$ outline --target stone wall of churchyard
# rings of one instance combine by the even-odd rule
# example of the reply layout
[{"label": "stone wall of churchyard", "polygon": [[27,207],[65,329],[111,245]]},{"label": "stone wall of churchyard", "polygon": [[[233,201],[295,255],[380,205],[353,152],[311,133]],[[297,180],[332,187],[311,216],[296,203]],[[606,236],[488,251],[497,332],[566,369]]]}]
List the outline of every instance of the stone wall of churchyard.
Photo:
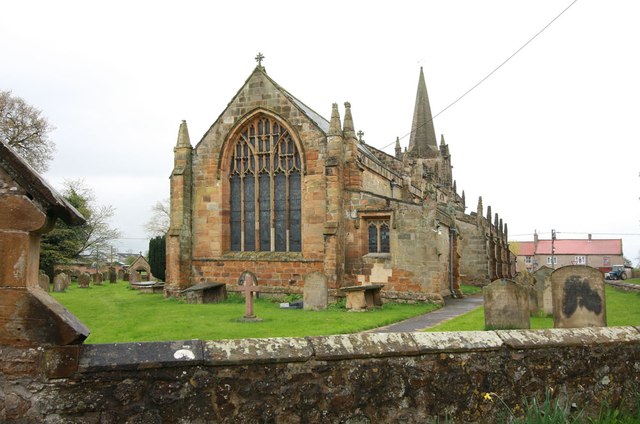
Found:
[{"label": "stone wall of churchyard", "polygon": [[0,347],[0,422],[133,423],[281,422],[286,423],[317,422],[394,422],[413,423],[448,417],[456,422],[493,422],[506,411],[505,404],[513,410],[521,409],[523,398],[543,397],[546,390],[552,390],[554,396],[578,406],[596,409],[606,399],[615,407],[634,398],[634,386],[640,385],[640,327],[599,328],[441,333],[360,334],[322,337],[110,344],[40,348]]}]

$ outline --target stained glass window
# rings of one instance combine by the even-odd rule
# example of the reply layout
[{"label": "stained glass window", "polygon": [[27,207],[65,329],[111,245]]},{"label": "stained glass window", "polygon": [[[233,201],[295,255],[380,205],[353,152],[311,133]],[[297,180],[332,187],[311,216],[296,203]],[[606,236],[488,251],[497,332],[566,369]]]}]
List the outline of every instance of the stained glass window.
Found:
[{"label": "stained glass window", "polygon": [[388,219],[382,219],[380,220],[370,220],[368,223],[368,253],[390,253],[389,232],[389,223]]},{"label": "stained glass window", "polygon": [[261,115],[246,124],[234,141],[230,166],[230,247],[232,251],[301,251],[301,158],[291,134],[275,119]]}]

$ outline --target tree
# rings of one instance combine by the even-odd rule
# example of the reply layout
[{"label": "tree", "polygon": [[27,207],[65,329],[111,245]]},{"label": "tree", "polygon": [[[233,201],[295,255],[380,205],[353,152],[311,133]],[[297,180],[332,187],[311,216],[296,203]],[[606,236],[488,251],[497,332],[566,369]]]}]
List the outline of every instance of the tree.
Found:
[{"label": "tree", "polygon": [[54,264],[67,263],[76,260],[83,254],[87,254],[99,261],[108,259],[108,253],[110,249],[110,242],[120,237],[120,231],[110,227],[109,220],[116,210],[111,206],[102,206],[96,205],[92,190],[87,187],[83,180],[66,180],[62,192],[63,196],[86,218],[86,223],[80,226],[70,227],[61,221],[57,221],[53,229],[42,237],[41,244],[40,268],[51,276]]},{"label": "tree", "polygon": [[165,279],[166,257],[166,240],[164,235],[162,236],[158,236],[150,239],[149,244],[148,260],[152,275],[162,281],[166,280]]},{"label": "tree", "polygon": [[53,152],[56,146],[49,138],[49,133],[55,128],[50,125],[45,117],[41,116],[41,111],[25,102],[22,98],[11,95],[11,91],[0,91],[0,139],[10,146],[34,168],[39,172],[47,171],[49,161],[53,158]]},{"label": "tree", "polygon": [[168,231],[170,223],[170,206],[169,199],[163,199],[162,201],[158,201],[151,207],[152,215],[148,222],[144,225],[145,229],[150,236],[164,236]]}]

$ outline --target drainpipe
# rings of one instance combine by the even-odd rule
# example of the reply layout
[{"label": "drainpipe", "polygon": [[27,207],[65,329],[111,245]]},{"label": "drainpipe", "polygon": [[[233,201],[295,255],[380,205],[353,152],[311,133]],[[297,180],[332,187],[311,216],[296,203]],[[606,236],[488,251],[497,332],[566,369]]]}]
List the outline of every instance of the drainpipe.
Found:
[{"label": "drainpipe", "polygon": [[457,298],[456,294],[453,287],[454,279],[454,272],[453,274],[454,266],[454,240],[456,233],[456,228],[449,228],[449,245],[450,249],[449,260],[449,289],[451,293],[452,298]]}]

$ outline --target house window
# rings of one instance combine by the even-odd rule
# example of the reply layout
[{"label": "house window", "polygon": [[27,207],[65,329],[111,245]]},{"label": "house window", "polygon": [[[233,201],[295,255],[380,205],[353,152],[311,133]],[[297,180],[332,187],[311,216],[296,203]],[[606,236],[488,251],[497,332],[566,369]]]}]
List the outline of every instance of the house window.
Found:
[{"label": "house window", "polygon": [[[557,264],[557,256],[552,256],[554,257],[548,256],[547,259],[547,264],[550,265],[553,263],[554,265]],[[553,261],[552,263],[552,259],[553,257]]]},{"label": "house window", "polygon": [[575,263],[578,265],[585,265],[586,263],[586,257],[584,256],[576,256],[575,259]]},{"label": "house window", "polygon": [[383,219],[381,220],[372,220],[368,222],[368,253],[390,253],[389,234],[389,219]]},{"label": "house window", "polygon": [[530,256],[525,256],[525,263],[527,264],[531,264],[532,260],[532,257]]},{"label": "house window", "polygon": [[230,234],[232,251],[301,251],[301,158],[292,136],[277,120],[269,117],[259,116],[245,125],[233,143],[230,167]]}]

